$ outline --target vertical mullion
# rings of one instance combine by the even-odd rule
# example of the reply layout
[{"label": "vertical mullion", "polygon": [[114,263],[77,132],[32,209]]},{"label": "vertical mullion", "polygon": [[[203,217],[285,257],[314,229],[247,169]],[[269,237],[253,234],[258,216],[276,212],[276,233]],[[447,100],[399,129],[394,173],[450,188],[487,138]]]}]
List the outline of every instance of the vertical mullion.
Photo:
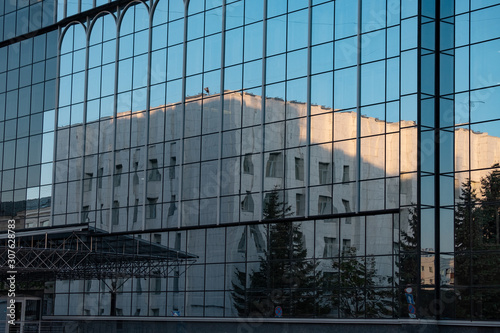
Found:
[{"label": "vertical mullion", "polygon": [[[422,176],[422,157],[421,159],[422,151],[422,147],[421,143],[422,137],[422,128],[421,124],[422,114],[421,101],[422,97],[421,88],[421,79],[422,59],[421,61],[422,37],[421,29],[422,23],[422,2],[418,1],[417,24],[417,100],[417,205],[416,209],[418,213],[417,216],[417,227],[415,231],[415,234],[417,238],[416,252],[418,266],[421,266],[422,251],[421,246],[421,224],[422,206],[421,202],[422,188],[421,190],[422,182],[421,180]],[[422,294],[421,269],[417,269],[417,286],[416,298],[419,299]],[[400,37],[402,37],[401,26],[402,28],[402,22],[400,18]],[[402,75],[401,60],[400,58],[400,76]],[[400,152],[401,150],[401,127],[400,129]],[[419,312],[415,314],[419,317]],[[401,80],[400,78],[400,89],[401,87]],[[400,173],[401,171],[401,163],[400,165]],[[401,109],[400,111],[400,118],[401,116]],[[401,108],[401,102],[400,104],[400,110]]]},{"label": "vertical mullion", "polygon": [[309,207],[310,187],[309,189],[310,181],[310,151],[311,129],[311,54],[312,32],[312,0],[309,0],[308,5],[308,31],[307,54],[307,86],[306,109],[307,114],[306,133],[306,152],[304,162],[304,168],[303,172],[305,173],[304,182],[305,180],[305,197],[304,216],[307,217],[309,216]]},{"label": "vertical mullion", "polygon": [[[86,23],[87,30],[86,33],[85,58],[84,75],[84,84],[83,113],[82,130],[83,134],[82,163],[82,168],[80,173],[80,177],[79,181],[81,185],[80,188],[80,203],[78,207],[78,223],[82,223],[82,208],[84,201],[84,187],[85,171],[86,141],[87,131],[86,132],[87,121],[86,120],[87,116],[88,84],[89,58],[89,45],[91,29],[90,26],[90,20],[87,16]],[[94,180],[90,179],[90,183]]]},{"label": "vertical mullion", "polygon": [[189,4],[189,0],[186,0],[184,6],[184,27],[183,50],[182,68],[181,101],[181,109],[182,115],[180,139],[180,147],[179,178],[178,182],[179,186],[178,190],[179,192],[179,198],[177,199],[178,207],[178,228],[180,228],[182,220],[182,197],[183,193],[182,182],[183,175],[184,157],[184,136],[185,114],[185,105],[186,97],[185,99],[186,87],[186,70],[187,48],[187,33],[188,25],[187,12]]},{"label": "vertical mullion", "polygon": [[[59,99],[60,73],[61,51],[61,47],[64,37],[65,36],[61,36],[62,31],[61,27],[58,27],[58,36],[60,36],[57,46],[57,63],[56,72],[55,95],[54,132],[53,149],[52,164],[53,162],[52,171],[52,178],[51,185],[52,183],[51,194],[51,198],[55,198],[55,193],[56,159],[57,146],[58,132],[58,125],[59,103]],[[50,213],[50,217],[51,225],[54,226],[54,202],[52,202],[51,207]],[[42,135],[42,149],[43,147],[43,136],[44,132]],[[43,159],[42,164],[43,166]]]},{"label": "vertical mullion", "polygon": [[[440,225],[440,212],[441,210],[440,195],[440,130],[441,126],[440,121],[440,101],[441,97],[440,86],[440,29],[441,20],[440,5],[440,0],[436,0],[435,5],[435,52],[435,70],[434,74],[435,78],[434,107],[434,123],[435,128],[434,133],[434,180],[435,222],[435,237],[434,241],[435,245],[434,270],[435,294],[436,301],[439,303],[440,299],[440,258],[441,254],[440,245],[440,234],[441,230]],[[436,311],[436,319],[440,320],[440,312]]]},{"label": "vertical mullion", "polygon": [[113,100],[113,117],[115,121],[113,121],[113,127],[114,131],[113,136],[113,145],[111,153],[111,172],[110,185],[111,189],[110,194],[109,211],[110,213],[108,217],[108,229],[110,233],[112,230],[112,217],[114,197],[115,188],[114,184],[114,180],[116,168],[115,164],[116,162],[116,145],[117,121],[118,83],[119,62],[120,32],[120,27],[122,22],[123,16],[123,12],[119,7],[117,10],[116,41],[115,46],[115,58],[114,85]]},{"label": "vertical mullion", "polygon": [[361,112],[360,108],[361,104],[361,40],[361,30],[362,10],[361,12],[362,4],[362,0],[357,0],[358,4],[357,23],[357,63],[356,67],[357,71],[356,89],[357,93],[356,110],[356,124],[357,128],[356,133],[356,205],[354,211],[359,213],[360,209],[360,203],[361,199],[360,190],[361,185],[360,181],[361,177],[361,138],[360,140],[361,132]]},{"label": "vertical mullion", "polygon": [[[263,19],[262,62],[262,85],[261,89],[262,93],[261,104],[261,115],[260,130],[262,134],[262,138],[260,154],[261,170],[261,178],[260,201],[260,210],[258,220],[262,220],[263,216],[264,208],[264,200],[265,196],[264,192],[265,188],[265,155],[264,151],[265,147],[265,120],[266,112],[265,108],[266,84],[266,69],[267,35],[267,6],[268,0],[263,0]],[[285,158],[284,156],[283,163],[284,163]],[[240,124],[243,126],[243,123]]]},{"label": "vertical mullion", "polygon": [[[150,97],[151,75],[151,67],[152,31],[154,8],[149,7],[149,18],[148,41],[147,61],[146,82],[146,105],[144,127],[145,125],[145,136],[146,136],[144,145],[145,149],[144,158],[144,175],[143,194],[144,198],[143,202],[142,221],[142,230],[144,231],[146,228],[146,212],[147,190],[148,176],[147,178],[148,171],[149,149],[149,133],[150,111]],[[158,203],[160,207],[160,209],[162,206],[163,197],[161,202],[156,201],[155,206],[155,211],[157,208]],[[161,221],[161,215],[163,210],[161,209],[159,215]],[[128,228],[128,222],[127,224],[127,230]],[[157,219],[157,216],[154,217]]]},{"label": "vertical mullion", "polygon": [[[220,90],[219,101],[220,105],[219,109],[220,115],[219,122],[220,120],[219,133],[219,143],[217,175],[218,182],[217,187],[217,196],[216,219],[216,224],[219,225],[221,221],[221,197],[222,175],[222,151],[223,139],[224,109],[224,74],[225,52],[225,44],[226,10],[226,0],[223,0],[222,9],[222,16],[221,39],[221,52],[220,75]],[[241,173],[240,178],[241,180]]]}]

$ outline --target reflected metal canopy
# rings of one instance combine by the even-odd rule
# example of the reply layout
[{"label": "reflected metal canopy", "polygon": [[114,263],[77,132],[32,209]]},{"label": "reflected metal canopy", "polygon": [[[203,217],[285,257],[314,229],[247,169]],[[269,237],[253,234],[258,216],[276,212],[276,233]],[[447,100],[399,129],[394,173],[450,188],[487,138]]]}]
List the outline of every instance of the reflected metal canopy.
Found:
[{"label": "reflected metal canopy", "polygon": [[4,280],[15,271],[16,281],[38,281],[96,279],[136,278],[155,277],[159,278],[172,277],[177,277],[183,274],[187,268],[195,262],[198,256],[182,251],[170,248],[161,244],[142,239],[135,235],[115,235],[84,225],[74,228],[54,228],[25,232],[16,232],[15,263],[14,269],[7,265],[9,257],[8,239],[5,234],[0,235],[0,260],[4,263],[0,268],[0,277]]}]

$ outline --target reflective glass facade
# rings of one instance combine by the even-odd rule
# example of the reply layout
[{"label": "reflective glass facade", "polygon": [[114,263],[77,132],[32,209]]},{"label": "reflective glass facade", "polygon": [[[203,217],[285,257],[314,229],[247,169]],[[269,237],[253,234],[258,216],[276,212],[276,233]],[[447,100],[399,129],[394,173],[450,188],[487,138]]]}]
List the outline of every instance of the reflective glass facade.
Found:
[{"label": "reflective glass facade", "polygon": [[[8,219],[15,219],[17,228],[41,233],[80,224],[101,235],[126,236],[158,249],[182,251],[196,257],[195,263],[174,266],[170,277],[58,280],[47,282],[45,316],[252,317],[275,317],[276,307],[281,307],[283,318],[368,319],[424,319],[500,321],[500,164],[500,116],[495,107],[500,96],[500,1],[336,0],[250,0],[46,1],[15,8],[6,0],[0,6],[4,42],[0,42],[0,228],[5,231]],[[11,20],[41,4],[49,21],[13,27]]]}]

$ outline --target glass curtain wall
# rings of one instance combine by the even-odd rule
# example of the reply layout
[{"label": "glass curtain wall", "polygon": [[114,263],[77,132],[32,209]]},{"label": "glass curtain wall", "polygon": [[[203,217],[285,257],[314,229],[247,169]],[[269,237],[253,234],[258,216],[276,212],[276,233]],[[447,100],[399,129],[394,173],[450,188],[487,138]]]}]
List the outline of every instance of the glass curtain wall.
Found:
[{"label": "glass curtain wall", "polygon": [[[153,246],[188,252],[198,257],[194,265],[175,268],[169,278],[59,281],[55,285],[53,315],[273,317],[276,306],[282,307],[284,317],[379,318],[497,319],[499,228],[497,182],[499,177],[497,114],[494,108],[499,79],[497,71],[499,44],[500,5],[493,1],[469,2],[309,0],[160,0],[119,4],[83,1],[58,2],[57,19],[69,19],[57,30],[0,48],[0,94],[1,222],[13,216],[25,228],[86,223],[102,232],[127,233]],[[0,12],[1,37],[28,33],[55,18],[22,26],[22,15],[50,6],[50,0],[39,4],[5,5]],[[413,289],[414,304],[408,305],[408,286]],[[83,13],[96,5],[100,10]]]},{"label": "glass curtain wall", "polygon": [[52,175],[53,165],[55,109],[55,93],[57,70],[57,32],[53,31],[33,38],[13,43],[0,49],[1,56],[0,73],[0,133],[1,187],[0,221],[5,231],[8,219],[16,218],[18,228],[33,228],[51,225],[51,215],[53,180]]},{"label": "glass curtain wall", "polygon": [[[362,2],[342,1],[189,1],[162,0],[154,2],[133,2],[112,12],[103,12],[84,23],[65,26],[60,49],[60,75],[53,225],[87,222],[104,231],[147,231],[136,236],[151,243],[198,255],[197,263],[167,278],[77,281],[56,283],[54,315],[111,315],[110,301],[117,316],[274,316],[274,307],[281,306],[286,317],[320,316],[333,318],[392,317],[403,315],[407,305],[400,300],[402,281],[416,267],[416,244],[405,243],[417,227],[417,60],[418,6],[400,8],[399,1]],[[233,225],[242,222],[285,218],[297,221]],[[314,215],[324,219],[305,219]]]}]

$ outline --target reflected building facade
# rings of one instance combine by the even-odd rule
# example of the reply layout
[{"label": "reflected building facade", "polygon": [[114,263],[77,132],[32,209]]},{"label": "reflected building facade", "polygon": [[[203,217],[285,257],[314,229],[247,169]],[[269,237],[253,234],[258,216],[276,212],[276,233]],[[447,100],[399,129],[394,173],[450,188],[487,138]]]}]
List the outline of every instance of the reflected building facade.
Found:
[{"label": "reflected building facade", "polygon": [[[90,234],[150,244],[151,250],[186,252],[197,260],[177,265],[168,276],[119,275],[112,278],[76,278],[45,281],[44,319],[110,320],[109,316],[154,317],[166,321],[169,317],[272,318],[280,306],[283,318],[364,319],[432,319],[455,321],[500,321],[498,305],[500,269],[500,134],[498,130],[500,26],[499,1],[447,1],[251,0],[48,1],[13,5],[2,2],[0,84],[1,230],[7,230],[7,220],[15,219],[20,238],[83,227]],[[404,293],[409,286],[414,290],[413,313]]]}]

